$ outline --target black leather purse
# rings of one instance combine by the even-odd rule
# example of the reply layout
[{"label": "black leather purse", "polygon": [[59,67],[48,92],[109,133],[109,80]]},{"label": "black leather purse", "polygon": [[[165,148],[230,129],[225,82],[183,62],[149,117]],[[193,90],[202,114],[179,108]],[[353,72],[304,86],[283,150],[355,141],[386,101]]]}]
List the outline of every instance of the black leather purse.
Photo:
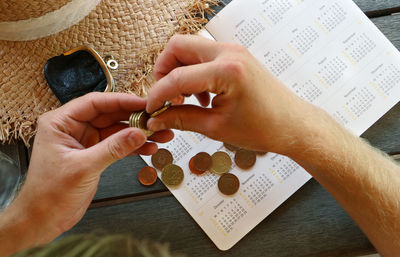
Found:
[{"label": "black leather purse", "polygon": [[114,92],[114,81],[110,69],[114,70],[118,68],[118,63],[109,56],[103,60],[99,54],[92,48],[85,46],[80,46],[58,56],[50,58],[45,65],[44,72],[45,78],[51,89],[63,105],[64,104],[73,99],[88,93],[96,91],[99,92]]}]

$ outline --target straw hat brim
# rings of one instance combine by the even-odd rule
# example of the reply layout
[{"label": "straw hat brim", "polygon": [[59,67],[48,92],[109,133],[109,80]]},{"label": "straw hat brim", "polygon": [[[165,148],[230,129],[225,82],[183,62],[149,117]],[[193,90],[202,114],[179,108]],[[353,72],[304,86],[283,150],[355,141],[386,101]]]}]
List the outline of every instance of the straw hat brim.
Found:
[{"label": "straw hat brim", "polygon": [[44,65],[49,58],[63,53],[77,46],[86,45],[93,47],[102,56],[111,55],[119,62],[119,69],[112,74],[116,82],[116,91],[125,92],[133,92],[141,96],[145,93],[146,79],[142,80],[138,75],[146,77],[151,70],[155,57],[167,42],[168,38],[176,32],[196,33],[206,20],[200,16],[211,4],[216,4],[217,0],[135,0],[104,0],[84,18],[76,24],[56,34],[35,40],[18,42],[14,41],[0,41],[0,58],[2,62],[0,72],[0,139],[1,143],[10,142],[14,139],[21,139],[27,144],[36,131],[36,119],[42,113],[60,106],[59,102],[47,84],[43,74]]}]

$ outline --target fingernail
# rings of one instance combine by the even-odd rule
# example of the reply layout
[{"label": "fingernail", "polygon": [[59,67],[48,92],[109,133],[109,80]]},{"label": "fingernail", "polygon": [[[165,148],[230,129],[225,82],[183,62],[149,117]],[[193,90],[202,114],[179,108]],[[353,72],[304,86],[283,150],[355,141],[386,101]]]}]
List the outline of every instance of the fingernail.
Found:
[{"label": "fingernail", "polygon": [[152,119],[149,119],[147,125],[149,129],[149,130],[154,131],[156,131],[165,130],[166,128],[165,124],[159,120],[154,118],[150,118]]}]

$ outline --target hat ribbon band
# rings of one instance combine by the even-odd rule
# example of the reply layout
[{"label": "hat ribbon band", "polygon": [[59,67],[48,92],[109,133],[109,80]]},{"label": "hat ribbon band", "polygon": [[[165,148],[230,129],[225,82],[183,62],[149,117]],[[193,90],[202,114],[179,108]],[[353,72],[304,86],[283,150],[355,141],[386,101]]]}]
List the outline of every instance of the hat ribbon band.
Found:
[{"label": "hat ribbon band", "polygon": [[102,0],[73,0],[57,10],[46,14],[40,17],[17,21],[0,22],[0,40],[17,41],[22,41],[33,40],[55,34],[76,24],[88,15]]}]

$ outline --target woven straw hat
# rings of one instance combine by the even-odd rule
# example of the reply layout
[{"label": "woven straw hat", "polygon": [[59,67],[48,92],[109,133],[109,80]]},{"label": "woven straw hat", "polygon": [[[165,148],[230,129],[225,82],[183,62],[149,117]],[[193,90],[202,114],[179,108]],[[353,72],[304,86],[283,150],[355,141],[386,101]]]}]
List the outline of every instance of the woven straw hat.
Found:
[{"label": "woven straw hat", "polygon": [[14,139],[22,139],[27,145],[29,139],[34,135],[36,127],[36,119],[42,113],[60,106],[59,102],[47,84],[43,74],[44,65],[49,58],[63,53],[78,46],[86,45],[95,49],[101,56],[112,55],[119,65],[118,70],[112,72],[116,85],[116,91],[135,93],[139,95],[145,95],[147,87],[151,84],[151,69],[158,54],[162,49],[169,37],[176,33],[196,33],[206,21],[203,15],[205,11],[209,11],[209,6],[216,4],[218,0],[45,0],[9,0],[0,2],[0,139],[1,143],[10,142]]}]

